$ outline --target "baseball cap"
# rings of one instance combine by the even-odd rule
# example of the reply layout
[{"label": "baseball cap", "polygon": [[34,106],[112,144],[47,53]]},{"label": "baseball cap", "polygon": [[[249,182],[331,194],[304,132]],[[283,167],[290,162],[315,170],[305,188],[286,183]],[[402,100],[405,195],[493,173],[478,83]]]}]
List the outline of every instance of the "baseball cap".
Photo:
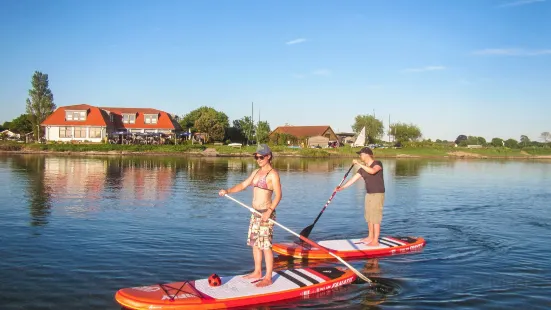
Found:
[{"label": "baseball cap", "polygon": [[360,154],[362,153],[367,154],[372,156],[373,155],[373,151],[368,147],[364,147],[359,151],[355,153]]},{"label": "baseball cap", "polygon": [[264,156],[272,153],[271,149],[265,144],[261,144],[259,145],[258,145],[255,153],[254,154],[264,155]]}]

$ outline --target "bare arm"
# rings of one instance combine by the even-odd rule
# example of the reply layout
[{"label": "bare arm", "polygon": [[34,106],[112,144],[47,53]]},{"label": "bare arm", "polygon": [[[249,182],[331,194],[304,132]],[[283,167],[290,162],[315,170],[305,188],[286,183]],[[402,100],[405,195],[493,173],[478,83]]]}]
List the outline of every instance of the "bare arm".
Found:
[{"label": "bare arm", "polygon": [[359,179],[361,178],[361,175],[358,173],[355,174],[355,175],[342,186],[336,188],[337,191],[340,191],[348,187],[354,183]]},{"label": "bare arm", "polygon": [[356,160],[352,161],[357,165],[361,167],[363,169],[370,174],[375,174],[381,170],[382,168],[381,166],[377,164],[372,168],[363,164],[362,162]]},{"label": "bare arm", "polygon": [[280,179],[279,174],[276,170],[275,173],[274,173],[270,175],[272,182],[273,187],[274,199],[272,200],[272,204],[270,208],[271,210],[275,210],[281,200],[282,196],[282,193]]},{"label": "bare arm", "polygon": [[258,169],[254,171],[253,172],[247,179],[240,183],[232,187],[225,190],[223,189],[219,191],[219,195],[222,196],[226,194],[232,193],[239,192],[245,189],[251,184],[254,177],[254,176],[258,170]]}]

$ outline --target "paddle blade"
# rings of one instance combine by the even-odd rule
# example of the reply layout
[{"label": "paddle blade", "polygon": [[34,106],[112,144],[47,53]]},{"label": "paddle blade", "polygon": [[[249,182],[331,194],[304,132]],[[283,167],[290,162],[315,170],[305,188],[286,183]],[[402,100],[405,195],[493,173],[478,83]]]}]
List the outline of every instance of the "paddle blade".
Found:
[{"label": "paddle blade", "polygon": [[308,226],[303,229],[300,233],[301,236],[308,238],[314,226],[313,224],[312,224]]}]

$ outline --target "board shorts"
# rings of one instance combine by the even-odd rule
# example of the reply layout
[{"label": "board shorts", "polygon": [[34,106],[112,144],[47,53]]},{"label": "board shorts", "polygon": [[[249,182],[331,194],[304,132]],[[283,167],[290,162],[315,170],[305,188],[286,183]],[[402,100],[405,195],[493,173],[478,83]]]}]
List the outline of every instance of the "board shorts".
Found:
[{"label": "board shorts", "polygon": [[365,208],[364,215],[366,222],[374,224],[381,224],[382,220],[384,202],[385,198],[385,193],[372,193],[365,195]]},{"label": "board shorts", "polygon": [[[257,247],[264,250],[272,248],[273,230],[274,224],[270,221],[262,222],[262,216],[255,213],[251,214],[247,240],[247,245]],[[269,218],[276,221],[276,212],[277,211],[273,210]]]}]

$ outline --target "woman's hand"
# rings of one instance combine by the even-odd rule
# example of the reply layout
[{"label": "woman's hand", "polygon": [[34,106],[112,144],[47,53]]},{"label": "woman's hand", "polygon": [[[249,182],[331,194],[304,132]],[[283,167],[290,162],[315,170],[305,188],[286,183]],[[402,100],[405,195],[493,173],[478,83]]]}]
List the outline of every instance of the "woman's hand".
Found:
[{"label": "woman's hand", "polygon": [[273,211],[272,209],[268,209],[267,211],[262,214],[262,222],[268,222],[269,219]]}]

